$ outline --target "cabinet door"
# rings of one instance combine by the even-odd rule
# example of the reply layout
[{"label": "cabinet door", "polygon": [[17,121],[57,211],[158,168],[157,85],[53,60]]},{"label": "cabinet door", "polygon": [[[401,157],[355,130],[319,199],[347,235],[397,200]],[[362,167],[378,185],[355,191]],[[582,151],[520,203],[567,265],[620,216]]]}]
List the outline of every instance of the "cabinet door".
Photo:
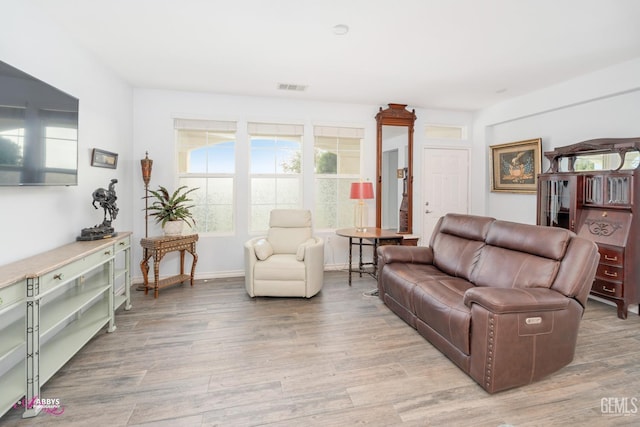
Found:
[{"label": "cabinet door", "polygon": [[22,281],[0,289],[0,417],[12,407],[26,392],[25,367],[26,340],[25,335],[26,324],[25,305],[25,282]]},{"label": "cabinet door", "polygon": [[118,240],[115,244],[114,277],[114,309],[117,309],[124,304],[124,309],[127,310],[131,309],[130,293],[131,281],[131,267],[130,256],[131,248],[129,235]]},{"label": "cabinet door", "polygon": [[602,206],[604,202],[605,198],[604,192],[605,188],[604,184],[605,176],[601,175],[584,175],[584,204],[588,206]]},{"label": "cabinet door", "polygon": [[608,173],[592,174],[584,175],[584,202],[585,206],[603,207],[616,207],[627,208],[631,206],[633,178],[632,175],[624,173]]},{"label": "cabinet door", "polygon": [[632,200],[631,196],[632,192],[633,178],[631,174],[612,174],[606,177],[606,198],[605,203],[610,206],[631,207]]},{"label": "cabinet door", "polygon": [[579,181],[575,175],[564,175],[562,176],[541,176],[539,180],[538,203],[538,210],[537,221],[539,225],[558,227],[564,228],[575,231],[578,202],[578,197],[581,193],[579,190]]}]

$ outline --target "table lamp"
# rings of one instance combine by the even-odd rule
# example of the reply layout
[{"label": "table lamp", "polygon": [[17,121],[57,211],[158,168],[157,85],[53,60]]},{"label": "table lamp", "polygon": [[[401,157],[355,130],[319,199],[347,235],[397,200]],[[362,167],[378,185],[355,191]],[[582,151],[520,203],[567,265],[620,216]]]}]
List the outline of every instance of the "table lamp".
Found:
[{"label": "table lamp", "polygon": [[365,203],[365,199],[374,199],[372,182],[356,182],[351,184],[350,193],[350,199],[355,199],[359,202],[355,205],[354,212],[354,219],[356,230],[360,232],[366,231],[368,209]]}]

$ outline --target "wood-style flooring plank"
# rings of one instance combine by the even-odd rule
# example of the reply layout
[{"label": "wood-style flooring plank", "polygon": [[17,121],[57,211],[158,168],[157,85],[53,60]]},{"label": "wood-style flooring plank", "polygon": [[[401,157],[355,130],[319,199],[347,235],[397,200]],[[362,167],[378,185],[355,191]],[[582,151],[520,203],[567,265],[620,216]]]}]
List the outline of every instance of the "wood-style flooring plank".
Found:
[{"label": "wood-style flooring plank", "polygon": [[378,298],[364,295],[377,285],[370,277],[356,278],[349,288],[346,271],[326,272],[324,289],[314,298],[248,298],[242,277],[200,281],[193,287],[178,285],[162,289],[158,298],[133,290],[133,310],[117,312],[115,333],[100,332],[42,388],[43,398],[59,398],[66,411],[60,416],[43,413],[32,419],[22,419],[20,410],[11,410],[0,419],[0,426],[234,426],[347,426],[361,424],[376,426],[518,426],[579,425],[610,426],[640,424],[640,413],[614,414],[603,413],[602,399],[635,399],[640,410],[640,317],[630,312],[628,320],[618,320],[615,308],[590,299],[580,330],[574,362],[558,372],[532,385],[489,395],[414,330],[392,313]]}]

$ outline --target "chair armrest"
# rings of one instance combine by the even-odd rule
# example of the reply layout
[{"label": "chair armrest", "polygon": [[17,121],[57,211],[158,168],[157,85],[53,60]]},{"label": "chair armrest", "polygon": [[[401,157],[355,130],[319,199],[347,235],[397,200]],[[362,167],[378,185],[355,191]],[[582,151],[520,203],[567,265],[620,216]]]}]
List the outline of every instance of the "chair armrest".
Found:
[{"label": "chair armrest", "polygon": [[[315,240],[316,241],[310,244],[306,244],[305,249],[305,260],[306,258],[307,253],[318,253],[314,251],[318,251],[323,254],[324,253],[322,250],[324,246],[324,241],[321,237],[317,237],[310,238]],[[307,252],[310,251],[312,252]]]},{"label": "chair armrest", "polygon": [[321,290],[323,285],[324,261],[324,242],[322,238],[317,237],[313,237],[316,241],[316,242],[305,247],[304,261],[306,273],[306,293],[307,297],[313,296]]},{"label": "chair armrest", "polygon": [[245,253],[246,255],[250,255],[256,260],[257,260],[257,256],[255,252],[254,245],[260,240],[264,238],[264,236],[262,237],[252,238],[244,243],[244,247]]},{"label": "chair armrest", "polygon": [[562,294],[554,290],[545,288],[529,288],[525,289],[513,288],[476,287],[467,290],[464,295],[463,301],[466,306],[470,307],[475,303],[494,313],[524,313],[534,311],[547,311],[567,309],[570,299]]},{"label": "chair armrest", "polygon": [[307,268],[313,263],[319,264],[324,270],[324,239],[317,237],[310,238],[316,241],[312,243],[304,243],[304,256],[303,260]]},{"label": "chair armrest", "polygon": [[393,245],[378,246],[377,252],[379,267],[384,264],[397,263],[429,264],[433,264],[433,250],[429,247]]},{"label": "chair armrest", "polygon": [[245,242],[244,247],[245,278],[245,286],[249,296],[254,297],[253,286],[253,273],[254,267],[258,259],[255,252],[254,245],[256,242],[265,237],[257,237]]}]

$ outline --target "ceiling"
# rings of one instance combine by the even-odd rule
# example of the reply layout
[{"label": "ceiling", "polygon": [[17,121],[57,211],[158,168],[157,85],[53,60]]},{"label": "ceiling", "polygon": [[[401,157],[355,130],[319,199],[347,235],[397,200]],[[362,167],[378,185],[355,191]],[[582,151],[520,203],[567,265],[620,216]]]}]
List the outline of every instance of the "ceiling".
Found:
[{"label": "ceiling", "polygon": [[[350,103],[385,105],[390,102],[408,104],[413,107],[474,110],[600,69],[640,57],[640,0],[237,0],[27,0],[41,9],[73,39],[133,86],[142,87]],[[308,86],[304,91],[278,90],[280,83]],[[334,25],[345,24],[350,28],[346,35],[334,35]]]}]

